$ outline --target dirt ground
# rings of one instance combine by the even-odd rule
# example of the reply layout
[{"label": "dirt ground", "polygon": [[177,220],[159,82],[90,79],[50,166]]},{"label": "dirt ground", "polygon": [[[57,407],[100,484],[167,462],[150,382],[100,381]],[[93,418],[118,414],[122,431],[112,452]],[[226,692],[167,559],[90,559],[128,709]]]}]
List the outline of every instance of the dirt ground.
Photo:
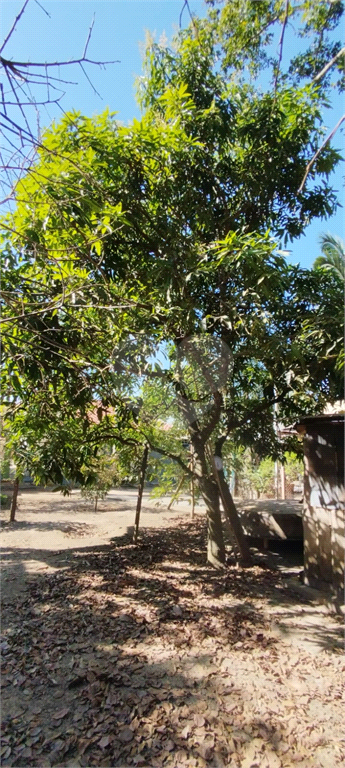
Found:
[{"label": "dirt ground", "polygon": [[[73,550],[84,550],[101,545],[108,545],[111,538],[122,535],[133,529],[137,496],[137,491],[130,489],[111,490],[105,500],[98,502],[97,513],[93,509],[93,503],[82,499],[79,491],[73,491],[71,496],[65,497],[58,493],[43,490],[29,489],[20,491],[15,525],[8,524],[9,510],[2,510],[0,514],[2,529],[0,536],[0,544],[2,552],[1,593],[3,598],[19,593],[35,574],[53,572],[62,568]],[[167,521],[177,519],[183,512],[188,518],[189,504],[181,502],[173,507],[173,511],[167,511],[168,500],[152,500],[149,491],[144,491],[141,513],[141,524],[143,528],[150,527],[160,528],[165,526]]]},{"label": "dirt ground", "polygon": [[2,510],[2,641],[3,669],[1,765],[8,766],[156,766],[235,768],[328,768],[343,765],[345,750],[343,726],[344,670],[342,622],[293,586],[298,567],[282,559],[257,555],[254,567],[244,570],[236,566],[229,551],[229,564],[224,574],[215,571],[205,563],[206,528],[203,506],[198,507],[195,521],[191,521],[189,502],[182,502],[168,512],[166,498],[158,505],[144,493],[139,547],[132,545],[132,531],[136,501],[136,491],[113,490],[95,513],[76,491],[70,498],[44,491],[29,490],[20,494],[16,523],[8,524],[9,510]]}]

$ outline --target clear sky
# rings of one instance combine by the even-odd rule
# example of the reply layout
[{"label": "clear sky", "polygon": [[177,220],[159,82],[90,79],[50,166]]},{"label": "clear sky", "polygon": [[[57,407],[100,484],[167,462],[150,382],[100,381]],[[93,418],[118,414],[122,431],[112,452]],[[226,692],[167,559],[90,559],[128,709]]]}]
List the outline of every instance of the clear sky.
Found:
[{"label": "clear sky", "polygon": [[[86,115],[98,113],[109,107],[111,111],[117,112],[120,120],[127,124],[133,117],[139,117],[139,110],[135,101],[135,77],[141,74],[141,48],[147,30],[159,38],[164,32],[168,39],[178,27],[183,0],[38,0],[30,0],[26,10],[3,54],[16,61],[65,61],[82,55],[89,28],[95,14],[95,21],[88,53],[89,57],[97,61],[120,60],[104,69],[89,66],[87,70],[92,82],[102,98],[96,95],[78,67],[61,69],[61,77],[71,81],[76,81],[79,85],[66,85],[66,91],[62,104],[65,110],[75,109]],[[298,262],[305,267],[310,266],[320,251],[318,241],[320,233],[327,231],[345,237],[345,231],[343,209],[339,209],[337,214],[330,219],[312,223],[307,229],[305,236],[287,246],[291,251],[287,258],[294,263]],[[23,3],[16,0],[0,0],[1,39],[5,37]],[[344,110],[343,99],[334,93],[332,108],[327,115],[327,127],[332,128]],[[339,201],[344,202],[344,164],[333,177],[333,183],[339,194]],[[50,107],[48,112],[41,112],[41,124],[47,125],[60,114],[58,107]],[[202,17],[205,13],[204,0],[189,0],[191,10]],[[343,149],[343,135],[339,131],[333,143],[336,148]],[[184,26],[189,22],[188,14],[185,8],[183,15]]]}]

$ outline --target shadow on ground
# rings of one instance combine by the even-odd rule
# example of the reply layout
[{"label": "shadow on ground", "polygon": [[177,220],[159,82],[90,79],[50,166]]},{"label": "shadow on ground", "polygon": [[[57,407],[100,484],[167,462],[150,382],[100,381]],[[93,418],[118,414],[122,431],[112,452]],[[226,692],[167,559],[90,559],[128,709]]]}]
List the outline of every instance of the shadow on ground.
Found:
[{"label": "shadow on ground", "polygon": [[[246,688],[234,683],[230,668],[236,668],[236,656],[250,660],[253,654],[274,653],[280,640],[272,636],[263,605],[276,606],[292,612],[301,599],[285,586],[283,574],[258,564],[243,571],[231,562],[223,575],[205,564],[206,528],[202,521],[188,522],[181,521],[175,528],[142,530],[139,546],[132,545],[132,529],[106,546],[74,548],[60,553],[32,549],[4,550],[4,561],[18,568],[35,559],[58,568],[55,573],[30,576],[25,594],[14,603],[5,602],[3,617],[4,640],[2,644],[5,659],[3,708],[4,716],[2,760],[3,766],[157,766],[216,766],[237,766],[239,753],[244,759],[254,745],[263,762],[275,758],[284,739],[284,721],[278,714],[270,719],[243,715]],[[328,648],[323,627],[314,625],[315,638],[321,647]],[[220,662],[224,656],[230,670]]]}]

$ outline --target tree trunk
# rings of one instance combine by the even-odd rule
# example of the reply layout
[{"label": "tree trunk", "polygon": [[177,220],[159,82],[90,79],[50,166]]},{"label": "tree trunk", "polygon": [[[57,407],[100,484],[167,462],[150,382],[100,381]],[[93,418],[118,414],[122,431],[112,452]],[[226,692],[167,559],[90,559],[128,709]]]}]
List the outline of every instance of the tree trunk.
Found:
[{"label": "tree trunk", "polygon": [[203,477],[200,480],[201,491],[207,508],[208,530],[207,559],[216,569],[223,569],[225,565],[225,548],[223,536],[222,523],[219,502],[219,493],[217,485],[213,478]]},{"label": "tree trunk", "polygon": [[[195,512],[195,487],[194,478],[192,475],[190,482],[191,504],[191,519],[194,520]],[[191,453],[190,468],[193,472],[194,470],[194,460],[193,447],[191,443],[190,449],[191,447]]]},{"label": "tree trunk", "polygon": [[15,516],[17,505],[17,500],[19,488],[19,477],[16,477],[14,481],[13,489],[13,493],[11,506],[10,515],[10,522],[16,521],[15,520]]},{"label": "tree trunk", "polygon": [[[206,504],[208,521],[208,537],[207,560],[215,567],[219,569],[225,568],[225,550],[219,501],[221,497],[225,514],[235,540],[236,545],[239,551],[242,566],[252,566],[252,559],[249,547],[243,532],[241,523],[229,488],[224,476],[221,459],[221,448],[224,440],[220,439],[216,448],[217,457],[213,456],[212,451],[199,440],[193,439],[194,454],[199,471],[199,482],[203,498]],[[208,456],[213,472],[213,476],[209,477],[206,456]]]},{"label": "tree trunk", "polygon": [[195,493],[194,478],[192,478],[190,482],[191,503],[191,519],[194,520],[195,514]]},{"label": "tree trunk", "polygon": [[243,532],[242,525],[228,485],[225,479],[223,469],[215,469],[219,486],[224,512],[230,524],[240,554],[241,564],[244,566],[248,566],[252,565],[252,559],[249,546]]},{"label": "tree trunk", "polygon": [[139,527],[142,498],[145,480],[149,447],[150,446],[146,445],[144,450],[141,467],[141,471],[137,502],[134,528],[133,543],[135,544],[137,543]]},{"label": "tree trunk", "polygon": [[219,491],[217,483],[212,475],[210,478],[209,468],[207,464],[205,444],[200,440],[199,436],[191,436],[194,469],[198,472],[198,482],[207,511],[208,529],[207,560],[217,569],[223,569],[225,565],[225,549],[219,500]]}]

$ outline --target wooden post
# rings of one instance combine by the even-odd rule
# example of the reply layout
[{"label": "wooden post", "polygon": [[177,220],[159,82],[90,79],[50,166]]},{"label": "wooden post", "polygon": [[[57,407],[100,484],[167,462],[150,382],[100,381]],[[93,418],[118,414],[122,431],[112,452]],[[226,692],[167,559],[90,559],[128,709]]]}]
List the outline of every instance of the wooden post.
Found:
[{"label": "wooden post", "polygon": [[10,515],[10,522],[16,521],[15,520],[15,516],[17,505],[17,500],[19,488],[19,477],[17,476],[14,481],[13,488],[13,493],[11,506]]},{"label": "wooden post", "polygon": [[140,516],[142,500],[143,491],[144,487],[148,456],[149,447],[150,446],[146,445],[144,451],[142,460],[139,486],[134,527],[133,543],[136,544],[137,543],[139,527]]},{"label": "wooden post", "polygon": [[285,468],[284,464],[281,464],[281,497],[284,501],[286,497],[286,484],[285,479],[286,481],[285,474]]},{"label": "wooden post", "polygon": [[278,501],[279,497],[279,471],[278,462],[276,461],[274,465],[274,473],[275,493],[275,497]]}]

